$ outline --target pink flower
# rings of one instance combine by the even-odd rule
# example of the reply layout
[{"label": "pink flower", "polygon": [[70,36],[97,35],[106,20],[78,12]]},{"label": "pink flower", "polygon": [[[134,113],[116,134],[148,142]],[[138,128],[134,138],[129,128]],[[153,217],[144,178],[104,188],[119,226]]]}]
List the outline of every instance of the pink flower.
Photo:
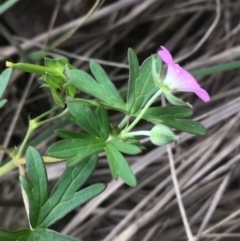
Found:
[{"label": "pink flower", "polygon": [[209,102],[210,98],[209,94],[203,89],[199,85],[196,80],[190,73],[174,62],[170,53],[165,47],[161,46],[161,48],[158,52],[158,54],[162,60],[162,61],[168,65],[168,68],[166,76],[164,80],[163,79],[163,84],[168,87],[171,91],[193,92],[201,99],[205,102]]}]

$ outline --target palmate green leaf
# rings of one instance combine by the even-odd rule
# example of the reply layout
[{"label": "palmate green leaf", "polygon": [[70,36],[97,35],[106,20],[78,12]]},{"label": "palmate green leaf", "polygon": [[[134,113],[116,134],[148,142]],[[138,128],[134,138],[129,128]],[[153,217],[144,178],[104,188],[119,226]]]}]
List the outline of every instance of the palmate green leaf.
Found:
[{"label": "palmate green leaf", "polygon": [[111,171],[114,178],[116,179],[119,177],[121,177],[123,181],[130,186],[135,187],[137,184],[136,178],[129,166],[128,162],[126,161],[124,157],[118,150],[111,142],[108,142],[105,148],[106,154]]},{"label": "palmate green leaf", "polygon": [[118,91],[111,81],[109,79],[106,73],[99,64],[93,61],[90,64],[90,68],[92,72],[92,73],[96,79],[95,79],[87,73],[81,70],[69,70],[67,74],[70,83],[80,90],[81,90],[95,97],[101,101],[106,106],[112,109],[115,109],[125,111],[125,103]]},{"label": "palmate green leaf", "polygon": [[39,218],[39,222],[38,227],[45,227],[51,225],[71,211],[75,208],[96,196],[102,192],[105,188],[105,185],[100,183],[89,186],[83,189],[84,190],[77,191],[85,182],[89,177],[92,173],[96,167],[98,160],[97,155],[94,155],[89,158],[84,160],[77,165],[70,167],[68,167],[55,186],[50,196],[48,201],[42,207],[41,212]]},{"label": "palmate green leaf", "polygon": [[81,240],[77,239],[63,235],[54,231],[53,230],[40,228],[41,229],[36,228],[38,229],[30,230],[22,230],[14,232],[4,230],[0,230],[0,240],[3,241],[49,241],[55,241],[53,240],[62,241],[79,241]]},{"label": "palmate green leaf", "polygon": [[95,108],[91,107],[80,104],[78,102],[70,101],[71,102],[67,102],[68,108],[70,112],[73,116],[74,117],[72,120],[86,131],[92,135],[102,139],[107,139],[109,135],[109,123],[107,111],[102,106],[98,106]]},{"label": "palmate green leaf", "polygon": [[[81,135],[85,138],[83,139],[69,139],[63,140],[53,144],[53,145],[48,148],[47,152],[49,156],[52,156],[58,158],[64,158],[68,159],[71,158],[71,160],[68,160],[68,165],[71,165],[76,164],[76,160],[80,161],[84,158],[87,157],[104,149],[106,142],[105,140],[99,139],[91,135],[87,134],[83,134]],[[75,161],[70,161],[73,160]]]},{"label": "palmate green leaf", "polygon": [[134,52],[130,49],[128,53],[129,64],[130,68],[130,80],[128,93],[127,106],[127,110],[130,114],[134,114],[135,113],[145,105],[148,100],[158,89],[155,85],[153,78],[152,71],[152,59],[154,59],[154,63],[156,64],[156,68],[158,72],[160,72],[162,67],[162,64],[160,58],[156,55],[151,56],[144,61],[138,73],[138,70],[137,72],[138,67],[138,63],[137,58]]},{"label": "palmate green leaf", "polygon": [[48,187],[46,170],[41,156],[34,147],[29,147],[27,151],[27,166],[28,180],[24,177],[20,177],[21,184],[27,194],[29,205],[29,221],[33,229],[45,228],[51,225],[71,211],[78,206],[84,203],[99,194],[105,189],[105,185],[100,183],[89,186],[79,191],[77,191],[91,175],[95,168],[98,160],[97,155],[94,155],[89,158],[86,158],[77,165],[67,168],[57,183],[49,196],[48,193]]}]

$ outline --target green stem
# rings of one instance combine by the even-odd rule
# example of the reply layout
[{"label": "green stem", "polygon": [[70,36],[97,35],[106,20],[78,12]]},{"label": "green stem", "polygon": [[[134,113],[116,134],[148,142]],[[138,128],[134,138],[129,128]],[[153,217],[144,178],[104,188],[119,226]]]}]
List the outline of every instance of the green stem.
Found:
[{"label": "green stem", "polygon": [[51,109],[45,112],[34,119],[36,121],[37,121],[48,115],[53,112],[60,108],[59,106],[56,106]]},{"label": "green stem", "polygon": [[27,132],[21,145],[15,158],[16,159],[18,159],[22,157],[23,155],[23,153],[26,147],[28,141],[31,135],[36,128],[33,128],[30,123],[27,131]]},{"label": "green stem", "polygon": [[126,124],[129,120],[130,116],[126,115],[123,119],[118,126],[121,130]]},{"label": "green stem", "polygon": [[140,136],[150,136],[151,132],[147,130],[141,130],[143,131],[139,131],[129,132],[125,134],[125,137],[129,137]]},{"label": "green stem", "polygon": [[141,111],[134,121],[124,130],[124,133],[128,133],[142,118],[144,114],[145,114],[148,109],[153,103],[161,94],[162,92],[160,88],[149,100],[145,106]]},{"label": "green stem", "polygon": [[0,169],[0,177],[6,174],[12,170],[17,167],[17,165],[14,161],[13,159],[7,163],[2,167]]},{"label": "green stem", "polygon": [[38,125],[38,127],[45,124],[53,121],[58,119],[62,117],[68,113],[68,108],[65,109],[65,110],[58,115],[43,121],[37,123]]},{"label": "green stem", "polygon": [[18,166],[18,165],[15,160],[20,159],[23,155],[25,148],[26,150],[27,143],[31,135],[34,131],[36,129],[40,126],[60,118],[68,113],[68,109],[65,109],[63,112],[56,116],[40,122],[37,122],[39,119],[54,111],[60,107],[56,107],[44,113],[36,118],[32,120],[30,120],[28,129],[23,141],[20,147],[16,156],[10,161],[0,168],[0,177],[9,172],[13,169]]}]

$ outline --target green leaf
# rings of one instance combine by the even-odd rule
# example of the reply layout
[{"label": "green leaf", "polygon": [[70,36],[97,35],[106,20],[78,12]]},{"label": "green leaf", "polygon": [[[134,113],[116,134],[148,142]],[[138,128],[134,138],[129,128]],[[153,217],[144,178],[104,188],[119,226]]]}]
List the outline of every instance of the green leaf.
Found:
[{"label": "green leaf", "polygon": [[28,195],[29,203],[29,219],[32,227],[34,228],[37,226],[38,222],[38,218],[40,214],[41,210],[41,206],[47,201],[48,197],[48,183],[46,170],[42,158],[37,151],[37,150],[30,146],[27,150],[26,155],[27,161],[26,166],[29,179],[29,181],[27,181],[25,177],[21,176],[20,181],[25,191]]},{"label": "green leaf", "polygon": [[116,88],[111,81],[110,81],[105,72],[100,65],[95,62],[91,61],[90,66],[91,70],[96,80],[95,79],[85,72],[81,70],[69,70],[68,74],[67,75],[69,79],[69,83],[73,84],[75,87],[101,100],[104,105],[110,107],[108,108],[114,109],[125,110],[125,105],[124,101],[119,93]]},{"label": "green leaf", "polygon": [[[29,219],[32,229],[41,228],[45,228],[51,225],[71,211],[78,206],[84,203],[99,194],[105,189],[105,185],[100,183],[89,186],[79,191],[76,191],[80,188],[93,172],[98,162],[97,154],[83,160],[77,165],[67,168],[57,183],[49,197],[48,192],[48,187],[46,169],[42,159],[39,153],[33,147],[29,147],[27,151],[27,166],[28,180],[22,176],[20,178],[21,184],[27,194],[29,205]],[[39,240],[38,237],[32,240]],[[38,234],[30,234],[34,236]],[[50,241],[54,239],[46,239]]]},{"label": "green leaf", "polygon": [[133,144],[121,141],[116,140],[112,140],[108,142],[111,143],[117,150],[123,153],[128,154],[134,155],[139,153],[141,152],[141,148],[140,147]]},{"label": "green leaf", "polygon": [[0,108],[1,108],[6,104],[7,100],[6,99],[2,99],[1,101],[0,99]]},{"label": "green leaf", "polygon": [[170,116],[165,116],[163,117],[162,117],[160,122],[170,127],[174,128],[178,130],[183,131],[194,134],[201,135],[206,135],[206,130],[204,126],[202,124],[192,120],[184,119],[173,118]]},{"label": "green leaf", "polygon": [[96,115],[99,125],[100,129],[99,130],[100,138],[104,139],[104,141],[105,139],[106,141],[109,136],[110,131],[108,115],[106,109],[101,106],[98,106],[96,110]]},{"label": "green leaf", "polygon": [[[70,158],[78,155],[79,161],[84,158],[100,151],[104,149],[106,143],[104,140],[98,139],[96,137],[86,134],[82,134],[84,135],[84,139],[73,139],[63,140],[53,144],[53,145],[48,148],[47,152],[49,156],[51,156],[59,158]],[[68,164],[76,164],[69,161]]]},{"label": "green leaf", "polygon": [[168,91],[164,91],[164,94],[167,100],[172,104],[178,106],[186,106],[192,108],[192,105],[190,103],[182,101],[182,100],[173,95],[169,92]]},{"label": "green leaf", "polygon": [[133,98],[131,97],[129,97],[134,95],[134,86],[135,82],[138,77],[139,73],[139,64],[137,56],[134,51],[134,50],[130,48],[128,49],[128,53],[129,71],[129,84],[128,99],[127,97],[129,104],[131,101],[129,103],[129,98]]},{"label": "green leaf", "polygon": [[67,101],[67,103],[71,103],[72,102],[80,104],[85,106],[96,107],[100,105],[100,103],[99,102],[95,100],[91,100],[79,98],[73,98],[68,96],[66,99]]},{"label": "green leaf", "polygon": [[55,186],[50,196],[48,201],[42,207],[41,212],[39,218],[39,227],[45,227],[51,225],[81,204],[82,204],[101,193],[105,189],[105,185],[100,183],[98,184],[94,184],[83,189],[84,190],[77,191],[85,182],[89,177],[92,173],[96,167],[98,160],[97,155],[93,155],[91,158],[86,159],[77,165],[68,168],[63,174]]},{"label": "green leaf", "polygon": [[159,72],[161,69],[162,64],[160,58],[156,55],[151,56],[144,61],[137,76],[137,62],[135,54],[133,54],[133,51],[129,51],[130,73],[131,76],[129,86],[127,104],[127,111],[131,114],[132,114],[136,113],[139,109],[143,107],[149,99],[158,89],[155,85],[153,78],[152,71],[152,58],[154,58],[154,63],[156,64],[156,68]]},{"label": "green leaf", "polygon": [[55,241],[53,240],[62,241],[82,241],[78,239],[77,239],[67,236],[61,234],[49,229],[39,228],[37,228],[33,230],[23,230],[12,232],[4,230],[0,230],[0,240],[3,241],[49,241]]},{"label": "green leaf", "polygon": [[147,120],[150,119],[158,119],[162,117],[163,116],[171,116],[175,118],[176,117],[180,117],[180,118],[184,117],[188,117],[192,115],[193,114],[192,110],[188,108],[175,106],[170,106],[172,107],[152,107],[147,110],[143,118]]},{"label": "green leaf", "polygon": [[0,78],[0,97],[1,99],[3,95],[9,82],[12,72],[12,68],[8,68],[6,69],[1,73]]},{"label": "green leaf", "polygon": [[[31,232],[31,230],[24,230],[16,231],[14,232],[0,229],[0,240],[3,241],[17,241],[24,240],[21,238],[25,237],[27,238],[30,234]],[[24,239],[26,240],[28,239]]]},{"label": "green leaf", "polygon": [[108,142],[105,148],[106,153],[109,164],[113,176],[116,180],[119,176],[130,186],[135,187],[137,184],[136,178],[129,166],[128,162],[126,161],[124,157],[118,150],[111,142]]},{"label": "green leaf", "polygon": [[78,239],[77,239],[67,236],[61,234],[49,229],[35,229],[37,230],[33,230],[31,237],[31,238],[26,241],[82,241]]},{"label": "green leaf", "polygon": [[80,133],[67,130],[64,129],[60,130],[62,129],[56,131],[58,137],[60,137],[64,139],[84,139],[87,135],[88,137],[88,134]]},{"label": "green leaf", "polygon": [[95,136],[106,140],[108,138],[109,134],[109,122],[107,112],[102,106],[98,106],[96,109],[95,114],[92,107],[82,105],[77,102],[71,102],[71,101],[66,104],[68,104],[68,108],[70,112],[73,116],[74,117],[72,120],[90,134]]},{"label": "green leaf", "polygon": [[206,131],[205,127],[201,124],[197,122],[190,120],[186,119],[182,119],[180,118],[187,117],[188,117],[192,115],[192,110],[188,108],[175,106],[173,107],[153,107],[148,109],[144,115],[144,119],[153,123],[156,124],[162,123],[163,124],[181,131],[184,131],[189,133],[201,135],[205,135]]}]

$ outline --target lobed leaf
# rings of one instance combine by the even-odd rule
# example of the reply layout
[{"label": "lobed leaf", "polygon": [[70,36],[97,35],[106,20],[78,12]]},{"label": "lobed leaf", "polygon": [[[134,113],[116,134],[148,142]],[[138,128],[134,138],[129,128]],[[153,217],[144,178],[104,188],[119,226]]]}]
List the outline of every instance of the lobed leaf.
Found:
[{"label": "lobed leaf", "polygon": [[140,69],[139,73],[137,73],[138,63],[136,58],[137,58],[133,51],[134,50],[129,50],[128,55],[129,62],[130,68],[130,80],[128,92],[127,106],[127,110],[130,114],[134,114],[135,113],[145,105],[148,100],[158,89],[155,85],[152,74],[152,58],[154,58],[154,63],[156,64],[156,68],[159,72],[160,71],[162,66],[161,61],[158,55],[154,55],[146,59],[143,63]]},{"label": "lobed leaf", "polygon": [[[34,147],[28,147],[26,158],[27,160],[27,165],[28,181],[25,177],[21,176],[20,179],[21,184],[27,194],[29,205],[29,221],[34,231],[30,235],[28,240],[42,240],[38,237],[43,232],[44,236],[46,234],[46,240],[55,240],[48,237],[48,233],[44,231],[39,232],[35,232],[35,230],[40,228],[44,229],[54,223],[78,206],[84,203],[99,194],[105,189],[105,185],[100,183],[89,186],[79,191],[78,190],[85,182],[93,172],[98,162],[97,154],[83,160],[77,165],[67,168],[57,183],[49,196],[48,191],[48,187],[46,169],[41,156]],[[59,237],[65,237],[59,234],[53,233],[53,231],[47,231],[54,235],[60,235]],[[59,240],[75,240],[73,239],[56,239]]]},{"label": "lobed leaf", "polygon": [[69,79],[69,83],[70,83],[80,90],[81,90],[99,99],[104,105],[110,107],[108,108],[114,109],[125,110],[125,105],[124,101],[119,93],[116,88],[111,81],[110,81],[105,72],[100,65],[95,62],[91,61],[90,66],[91,70],[96,80],[88,74],[85,72],[81,70],[69,70],[67,74]]},{"label": "lobed leaf", "polygon": [[42,207],[41,212],[39,218],[39,227],[46,227],[54,223],[61,218],[78,206],[84,203],[100,193],[105,189],[105,185],[100,183],[98,184],[94,184],[79,191],[77,191],[85,182],[93,172],[97,164],[98,160],[97,155],[94,155],[84,160],[77,165],[68,168],[63,174],[55,186],[50,196],[48,201]]},{"label": "lobed leaf", "polygon": [[72,120],[86,131],[92,135],[106,140],[108,138],[109,134],[109,123],[107,111],[101,106],[97,106],[95,109],[95,113],[93,107],[85,106],[77,102],[68,102],[68,108],[70,112],[73,116]]},{"label": "lobed leaf", "polygon": [[118,150],[111,142],[108,142],[105,148],[106,153],[109,164],[113,176],[116,180],[119,177],[121,177],[123,181],[129,185],[130,186],[135,187],[137,184],[136,178],[131,169],[128,163],[125,159],[124,157]]},{"label": "lobed leaf", "polygon": [[86,134],[82,134],[83,137],[84,135],[84,139],[71,139],[63,140],[53,144],[53,145],[48,148],[47,152],[49,156],[51,156],[59,158],[70,158],[76,156],[77,156],[81,159],[82,159],[91,155],[99,151],[103,150],[106,144],[105,140],[99,139],[93,136]]}]

